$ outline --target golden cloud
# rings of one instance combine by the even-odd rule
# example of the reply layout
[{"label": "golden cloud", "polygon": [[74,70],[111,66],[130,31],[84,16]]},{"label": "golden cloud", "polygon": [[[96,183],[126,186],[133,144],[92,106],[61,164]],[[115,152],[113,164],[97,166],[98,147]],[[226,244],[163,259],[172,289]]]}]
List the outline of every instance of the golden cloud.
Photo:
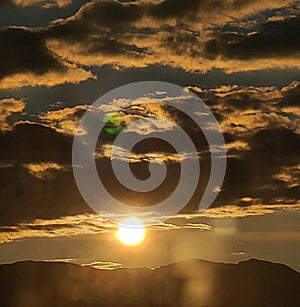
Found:
[{"label": "golden cloud", "polygon": [[[266,9],[275,8],[287,8],[293,1],[265,1],[252,0],[243,2],[239,1],[196,1],[192,6],[190,2],[182,6],[182,10],[166,11],[165,6],[173,6],[172,0],[150,2],[140,1],[133,3],[111,3],[107,1],[97,1],[84,5],[75,15],[63,20],[56,20],[48,30],[54,32],[47,39],[47,46],[51,52],[66,60],[81,65],[94,66],[110,65],[116,68],[139,67],[144,67],[151,64],[158,64],[180,67],[186,70],[206,72],[212,69],[221,69],[228,73],[253,70],[281,68],[300,68],[300,61],[298,52],[285,56],[271,56],[264,54],[247,59],[247,66],[242,53],[240,58],[236,56],[231,58],[224,54],[213,58],[205,54],[205,47],[208,41],[218,32],[217,28],[228,23],[232,25],[236,24],[244,30],[254,26],[253,22],[248,26],[245,17],[250,14],[257,14]],[[83,32],[91,33],[87,38],[78,39],[75,31],[70,38],[58,35],[65,27],[69,30],[81,28]],[[101,18],[107,9],[109,15],[111,11],[123,10],[123,17],[113,23],[106,18]],[[259,32],[250,30],[248,32],[253,36]],[[184,23],[185,27],[178,27],[179,22]],[[146,28],[152,29],[148,33],[142,30]],[[123,31],[115,30],[123,25]],[[126,26],[135,29],[126,31]],[[87,23],[87,19],[95,21]],[[106,36],[108,28],[110,35]]]},{"label": "golden cloud", "polygon": [[288,188],[299,186],[300,170],[300,164],[297,165],[288,167],[282,167],[279,173],[274,175],[273,178],[285,182]]},{"label": "golden cloud", "polygon": [[38,116],[44,123],[57,131],[57,132],[72,136],[80,132],[76,130],[84,111],[85,112],[88,108],[88,105],[80,105],[70,108],[66,108],[53,111],[49,111]]},{"label": "golden cloud", "polygon": [[0,131],[4,132],[12,129],[13,125],[8,122],[9,117],[14,113],[21,112],[23,111],[26,105],[24,101],[22,100],[17,100],[13,98],[7,98],[5,99],[1,99],[0,102]]},{"label": "golden cloud", "polygon": [[[259,43],[266,40],[256,40],[253,45],[258,44],[257,48],[246,56],[247,65],[245,65],[245,44],[250,39],[255,40],[261,33],[255,28],[263,28],[271,23],[289,22],[295,14],[292,9],[292,0],[261,1],[257,0],[244,1],[236,0],[194,0],[178,5],[178,2],[171,0],[126,2],[99,0],[85,3],[77,13],[69,18],[56,20],[46,27],[35,29],[23,27],[9,27],[2,30],[3,41],[16,51],[28,48],[32,55],[31,63],[22,53],[9,54],[4,48],[2,56],[8,59],[0,84],[0,89],[16,88],[27,86],[53,86],[66,83],[78,83],[96,76],[80,66],[97,66],[110,65],[115,68],[144,67],[153,64],[167,65],[193,71],[206,72],[213,69],[220,69],[228,73],[253,70],[299,68],[300,64],[299,53],[292,38],[282,53],[274,53],[274,48],[269,48],[267,53],[264,46],[260,47]],[[262,14],[263,10],[270,9],[285,9],[289,18],[283,20],[276,18],[261,21],[263,26],[253,21],[249,22],[246,16]],[[46,8],[56,5],[60,7],[70,4],[71,0],[57,0],[48,2],[41,0],[12,0],[12,4],[26,6],[39,4]],[[245,32],[242,40],[238,32],[226,32],[219,30],[226,25],[239,28]],[[232,46],[237,40],[240,45],[236,48],[240,53],[232,54]],[[207,51],[209,44],[214,41],[218,46]],[[28,43],[25,47],[21,35]],[[216,40],[225,34],[225,39]],[[226,35],[233,36],[232,41]],[[275,37],[273,44],[278,43]],[[114,14],[120,17],[115,18]]]},{"label": "golden cloud", "polygon": [[54,6],[63,7],[70,5],[72,2],[72,0],[52,0],[48,1],[42,0],[10,0],[9,2],[14,5],[28,7],[26,6],[42,5],[43,8],[49,8]]},{"label": "golden cloud", "polygon": [[53,162],[44,162],[42,163],[31,163],[23,164],[23,167],[27,169],[29,172],[31,174],[37,177],[38,178],[43,179],[50,175],[54,171],[59,171],[64,170],[67,168],[66,167]]},{"label": "golden cloud", "polygon": [[5,77],[0,80],[0,89],[10,89],[23,87],[28,86],[34,87],[35,86],[53,86],[68,83],[79,83],[88,79],[96,79],[96,76],[89,71],[77,67],[76,65],[66,64],[66,71],[61,72],[57,71],[50,71],[44,74],[39,75],[32,73],[18,73],[11,75]]},{"label": "golden cloud", "polygon": [[[103,213],[103,215],[91,214],[85,214],[73,216],[68,216],[57,219],[45,220],[38,219],[31,223],[21,223],[15,226],[4,226],[0,227],[0,243],[5,243],[26,238],[44,238],[92,235],[103,233],[108,233],[113,234],[117,229],[117,225],[111,221],[112,215]],[[169,222],[162,222],[150,212],[139,216],[142,220],[146,220],[152,223],[147,229],[153,231],[189,229],[191,230],[208,231],[212,230],[211,226],[205,223],[199,222],[199,219],[208,218],[208,219],[237,218],[243,218],[253,216],[261,216],[271,214],[282,211],[300,211],[300,202],[294,204],[266,205],[259,204],[242,207],[230,205],[216,208],[211,208],[203,212],[180,214],[164,218],[169,218]],[[121,221],[125,216],[118,216]],[[117,218],[114,214],[113,218]]]}]

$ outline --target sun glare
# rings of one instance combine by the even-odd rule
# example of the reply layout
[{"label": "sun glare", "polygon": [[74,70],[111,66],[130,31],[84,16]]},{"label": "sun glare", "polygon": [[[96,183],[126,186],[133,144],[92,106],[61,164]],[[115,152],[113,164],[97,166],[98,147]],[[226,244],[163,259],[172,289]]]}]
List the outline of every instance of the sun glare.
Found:
[{"label": "sun glare", "polygon": [[119,224],[119,227],[116,233],[116,236],[119,241],[124,244],[130,246],[134,246],[139,244],[144,240],[145,236],[145,229],[143,224],[140,219],[139,219],[135,217],[124,218]]}]

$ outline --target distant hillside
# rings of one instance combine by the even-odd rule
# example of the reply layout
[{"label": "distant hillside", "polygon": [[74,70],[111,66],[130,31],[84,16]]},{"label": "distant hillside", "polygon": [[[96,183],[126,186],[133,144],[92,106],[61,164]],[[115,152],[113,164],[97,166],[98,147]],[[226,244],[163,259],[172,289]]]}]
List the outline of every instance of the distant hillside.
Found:
[{"label": "distant hillside", "polygon": [[7,307],[33,307],[37,306],[50,307],[60,306],[135,307],[161,306],[172,307],[199,307],[203,306],[214,307],[245,307],[295,307],[300,306],[300,274],[285,265],[252,259],[238,264],[231,264],[213,263],[201,260],[189,260],[162,267],[154,270],[146,269],[122,269],[107,271],[65,263],[34,262],[30,261],[0,266],[0,306]]}]

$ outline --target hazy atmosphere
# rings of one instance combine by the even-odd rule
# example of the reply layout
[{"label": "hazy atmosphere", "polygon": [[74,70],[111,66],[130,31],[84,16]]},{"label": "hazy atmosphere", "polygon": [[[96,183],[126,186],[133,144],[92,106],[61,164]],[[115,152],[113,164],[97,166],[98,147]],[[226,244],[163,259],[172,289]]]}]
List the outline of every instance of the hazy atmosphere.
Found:
[{"label": "hazy atmosphere", "polygon": [[[300,107],[300,1],[269,0],[148,0],[127,1],[107,0],[86,1],[72,0],[0,0],[0,158],[0,264],[27,260],[60,261],[109,270],[121,268],[155,268],[183,260],[194,259],[234,263],[251,258],[283,263],[300,273]],[[72,164],[73,136],[86,134],[78,128],[80,121],[99,97],[123,85],[143,81],[167,82],[181,87],[181,92],[173,93],[159,89],[117,95],[98,106],[104,128],[99,135],[93,155],[99,178],[111,196],[133,208],[149,208],[149,213],[139,218],[143,230],[129,235],[115,220],[125,218],[112,210],[93,210],[74,179],[74,167],[80,170],[81,165]],[[227,165],[223,183],[212,187],[215,198],[207,210],[197,210],[212,172],[212,151],[203,134],[188,114],[177,109],[177,105],[204,118],[208,115],[191,107],[198,98],[204,102],[219,124],[218,131],[224,137]],[[182,172],[181,163],[195,158],[200,164],[199,180],[191,197],[174,215],[151,221],[152,206],[173,194]],[[160,186],[152,191],[138,192],[127,189],[112,172],[112,151],[117,165],[128,163],[133,174],[140,182],[152,176],[149,165],[164,166],[168,174]],[[175,136],[181,127],[195,146],[195,152],[185,151],[179,155],[171,144],[151,138],[154,133],[159,139],[167,137],[180,143],[181,139]],[[113,145],[116,137],[124,132],[137,138],[146,139],[133,147],[128,160],[125,147]],[[101,194],[98,200],[99,208],[114,208]],[[89,188],[97,184],[87,177],[86,184]],[[184,183],[186,187],[192,184],[192,173]],[[170,205],[177,206],[177,197]],[[171,102],[174,106],[160,105]]]}]

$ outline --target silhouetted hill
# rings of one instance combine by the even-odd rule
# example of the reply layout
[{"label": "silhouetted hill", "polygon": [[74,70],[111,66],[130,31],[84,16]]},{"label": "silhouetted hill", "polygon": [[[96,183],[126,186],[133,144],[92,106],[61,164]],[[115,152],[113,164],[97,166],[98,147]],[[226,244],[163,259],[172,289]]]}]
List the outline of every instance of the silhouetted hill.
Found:
[{"label": "silhouetted hill", "polygon": [[285,265],[252,259],[236,264],[213,263],[201,260],[189,260],[161,267],[155,270],[145,269],[122,269],[107,271],[65,263],[38,262],[28,261],[0,266],[0,306],[7,307],[33,307],[37,306],[48,307],[62,306],[133,307],[163,306],[170,307],[199,307],[203,306],[216,307],[228,307],[251,307],[295,307],[300,306],[300,274]]}]

